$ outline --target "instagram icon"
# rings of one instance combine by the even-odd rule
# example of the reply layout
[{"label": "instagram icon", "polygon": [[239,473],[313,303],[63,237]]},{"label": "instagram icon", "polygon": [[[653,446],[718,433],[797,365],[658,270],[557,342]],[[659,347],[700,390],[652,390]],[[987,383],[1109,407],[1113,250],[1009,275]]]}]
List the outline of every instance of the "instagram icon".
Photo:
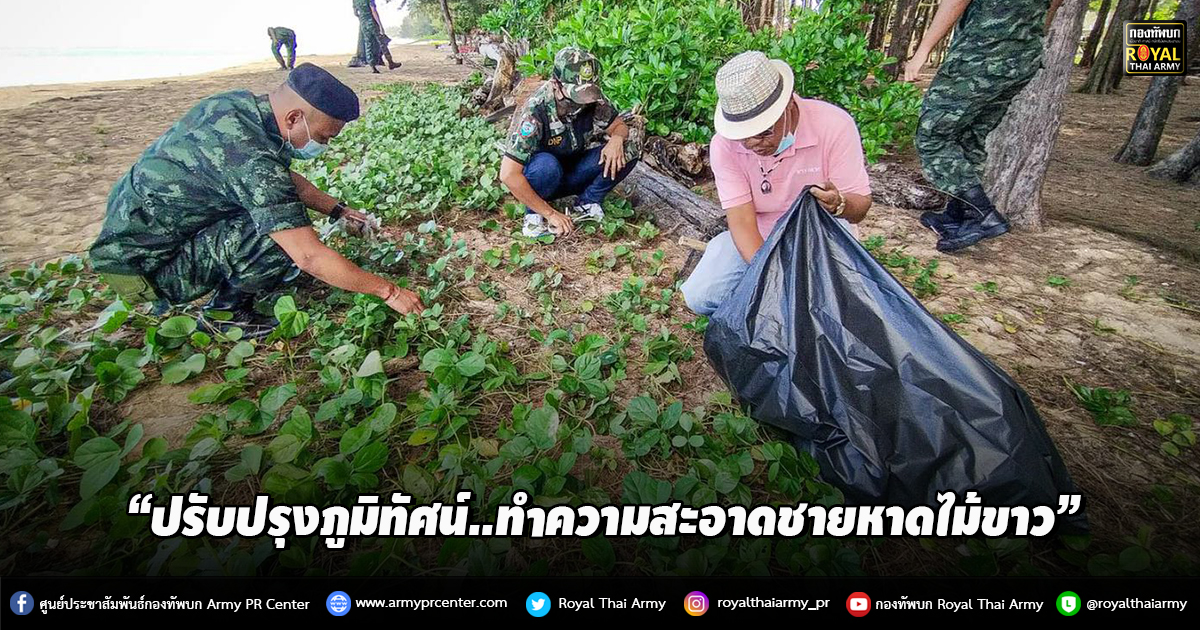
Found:
[{"label": "instagram icon", "polygon": [[706,613],[709,606],[709,602],[707,596],[702,592],[694,591],[687,594],[685,598],[685,609],[688,614],[692,616],[700,616]]}]

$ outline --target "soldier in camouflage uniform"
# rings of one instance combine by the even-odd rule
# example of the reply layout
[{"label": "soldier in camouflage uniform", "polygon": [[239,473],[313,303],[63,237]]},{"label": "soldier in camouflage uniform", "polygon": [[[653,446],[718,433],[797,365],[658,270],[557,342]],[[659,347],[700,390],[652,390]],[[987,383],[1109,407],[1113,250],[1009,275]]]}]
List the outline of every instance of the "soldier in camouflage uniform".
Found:
[{"label": "soldier in camouflage uniform", "polygon": [[942,0],[935,17],[905,69],[905,80],[915,81],[934,47],[954,27],[954,38],[939,70],[924,98],[915,143],[926,177],[949,197],[944,213],[923,213],[921,223],[939,233],[938,250],[955,251],[1009,231],[1008,220],[993,206],[984,189],[982,179],[986,162],[986,139],[1004,118],[1011,102],[1031,80],[1041,66],[1044,33],[1061,0]]},{"label": "soldier in camouflage uniform", "polygon": [[[274,57],[279,64],[281,70],[288,70],[293,69],[296,55],[296,38],[294,30],[284,27],[268,27],[268,34],[272,43],[272,53]],[[280,52],[284,46],[287,50],[287,59],[286,64]]]},{"label": "soldier in camouflage uniform", "polygon": [[135,304],[151,301],[182,304],[216,291],[207,308],[235,313],[234,321],[264,335],[274,323],[254,313],[254,300],[304,271],[325,282],[350,291],[376,294],[398,311],[407,312],[420,308],[416,295],[359,268],[321,243],[311,225],[306,207],[356,226],[365,225],[367,217],[321,191],[290,168],[292,159],[315,158],[346,123],[359,115],[355,93],[327,72],[309,63],[292,70],[287,82],[267,96],[243,91],[227,92],[202,100],[147,149],[111,191],[101,233],[90,249],[91,265],[124,300]]},{"label": "soldier in camouflage uniform", "polygon": [[[500,145],[504,155],[501,167],[500,179],[518,200],[527,205],[523,234],[534,237],[552,233],[565,234],[573,230],[575,221],[604,219],[601,201],[634,167],[641,154],[641,132],[627,124],[598,86],[599,63],[588,51],[569,46],[556,54],[551,78],[538,88],[513,117],[508,140]],[[577,195],[577,202],[567,215],[556,211],[547,201]]]},{"label": "soldier in camouflage uniform", "polygon": [[378,27],[374,17],[372,0],[352,0],[354,12],[359,21],[359,35],[361,46],[362,58],[366,65],[369,65],[373,73],[379,73],[377,66],[380,62],[381,54],[378,36]]}]

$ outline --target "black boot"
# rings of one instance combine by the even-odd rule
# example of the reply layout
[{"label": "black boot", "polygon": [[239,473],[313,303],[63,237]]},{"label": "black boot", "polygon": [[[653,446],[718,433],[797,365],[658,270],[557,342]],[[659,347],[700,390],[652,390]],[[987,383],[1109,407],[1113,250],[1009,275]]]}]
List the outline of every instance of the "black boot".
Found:
[{"label": "black boot", "polygon": [[948,252],[957,251],[975,244],[985,239],[1002,235],[1008,232],[1010,228],[1008,221],[993,205],[982,186],[976,186],[960,194],[965,217],[962,223],[951,233],[939,240],[936,247],[939,251]]},{"label": "black boot", "polygon": [[920,215],[920,223],[938,234],[939,238],[944,238],[956,231],[965,218],[965,214],[962,203],[958,197],[950,196],[942,212],[927,211]]},{"label": "black boot", "polygon": [[[279,324],[275,318],[258,313],[255,308],[255,294],[242,292],[227,282],[223,282],[216,290],[204,308],[206,315],[201,316],[199,323],[201,328],[211,333],[224,333],[234,327],[241,328],[245,339],[257,339],[267,336]],[[208,314],[214,311],[228,312],[231,316],[227,319],[213,317]]]}]

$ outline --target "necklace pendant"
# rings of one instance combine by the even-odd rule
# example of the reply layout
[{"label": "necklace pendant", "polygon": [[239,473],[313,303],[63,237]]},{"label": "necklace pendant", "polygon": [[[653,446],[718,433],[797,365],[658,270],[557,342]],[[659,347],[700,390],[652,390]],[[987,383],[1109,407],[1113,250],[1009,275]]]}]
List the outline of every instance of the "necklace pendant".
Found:
[{"label": "necklace pendant", "polygon": [[772,191],[772,186],[769,181],[764,179],[760,185],[760,189],[763,194],[770,194]]}]

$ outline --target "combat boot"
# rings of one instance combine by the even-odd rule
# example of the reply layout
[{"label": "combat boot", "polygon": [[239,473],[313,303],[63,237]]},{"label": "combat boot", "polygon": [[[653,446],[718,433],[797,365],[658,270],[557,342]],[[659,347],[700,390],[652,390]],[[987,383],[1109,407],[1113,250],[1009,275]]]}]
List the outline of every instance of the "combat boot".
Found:
[{"label": "combat boot", "polygon": [[952,234],[962,223],[965,217],[964,207],[960,199],[950,195],[942,212],[927,211],[920,215],[920,224],[934,231],[940,239]]},{"label": "combat boot", "polygon": [[[258,339],[268,336],[279,322],[273,317],[260,314],[255,307],[255,294],[242,292],[227,282],[223,282],[217,289],[204,308],[206,315],[201,316],[199,322],[200,327],[210,333],[224,333],[234,327],[242,329],[244,339]],[[217,319],[208,315],[214,311],[231,313],[229,319]]]},{"label": "combat boot", "polygon": [[995,208],[982,186],[977,185],[960,194],[965,220],[952,232],[938,241],[936,247],[939,251],[948,252],[956,251],[968,247],[988,238],[996,237],[1006,233],[1011,229],[1008,220]]}]

